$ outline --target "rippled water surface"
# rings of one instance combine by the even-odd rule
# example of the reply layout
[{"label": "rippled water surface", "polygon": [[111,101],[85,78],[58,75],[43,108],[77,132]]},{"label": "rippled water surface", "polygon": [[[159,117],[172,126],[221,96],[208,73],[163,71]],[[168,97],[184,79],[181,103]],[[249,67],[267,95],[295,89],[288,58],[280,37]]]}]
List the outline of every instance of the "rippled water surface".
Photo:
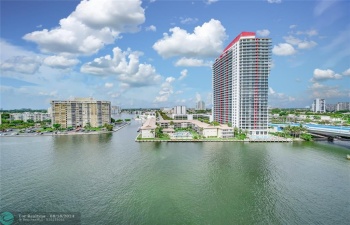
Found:
[{"label": "rippled water surface", "polygon": [[1,137],[1,200],[0,205],[1,211],[48,212],[81,212],[81,224],[348,224],[350,220],[350,160],[346,160],[346,154],[350,154],[350,148],[324,143],[145,143],[138,143],[134,141],[139,124],[134,123],[112,134],[50,137]]}]

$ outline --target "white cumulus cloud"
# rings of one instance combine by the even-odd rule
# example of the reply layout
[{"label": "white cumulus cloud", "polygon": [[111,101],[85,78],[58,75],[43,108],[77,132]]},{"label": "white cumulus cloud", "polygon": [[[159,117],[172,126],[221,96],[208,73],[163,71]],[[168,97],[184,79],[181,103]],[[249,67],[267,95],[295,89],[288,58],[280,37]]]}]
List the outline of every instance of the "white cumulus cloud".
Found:
[{"label": "white cumulus cloud", "polygon": [[291,44],[292,45],[296,46],[300,49],[309,49],[314,47],[318,44],[316,42],[312,41],[302,40],[290,35],[289,36],[283,37],[287,43]]},{"label": "white cumulus cloud", "polygon": [[37,54],[33,52],[28,51],[25,49],[21,47],[13,45],[4,40],[0,38],[0,57],[1,61],[4,61],[10,58],[12,58],[18,56],[26,56],[35,57]]},{"label": "white cumulus cloud", "polygon": [[176,80],[174,77],[167,77],[164,83],[162,83],[161,88],[161,90],[159,92],[159,96],[156,96],[155,100],[153,101],[156,103],[164,102],[168,101],[168,100],[172,93],[173,95],[173,88],[171,84]]},{"label": "white cumulus cloud", "polygon": [[144,9],[141,6],[141,0],[118,1],[102,0],[83,0],[69,16],[60,20],[59,26],[50,30],[46,29],[26,34],[23,38],[28,41],[32,41],[39,45],[40,50],[44,52],[74,54],[85,54],[87,55],[95,53],[106,45],[114,42],[121,32],[134,32],[138,30],[138,26],[145,21]]},{"label": "white cumulus cloud", "polygon": [[75,59],[67,58],[63,56],[49,56],[45,58],[43,62],[44,62],[45,65],[55,68],[63,69],[68,68],[74,66],[79,63],[79,60]]},{"label": "white cumulus cloud", "polygon": [[201,100],[201,96],[197,91],[196,96],[196,102],[202,101]]},{"label": "white cumulus cloud", "polygon": [[258,36],[265,37],[269,36],[270,32],[269,30],[265,29],[261,30],[257,30],[257,32]]},{"label": "white cumulus cloud", "polygon": [[316,82],[315,83],[314,82],[310,88],[309,86],[309,91],[311,91],[311,94],[312,98],[325,98],[329,100],[329,99],[343,97],[347,97],[349,94],[349,90],[343,90],[338,86],[331,86],[320,84]]},{"label": "white cumulus cloud", "polygon": [[179,80],[183,80],[187,75],[188,71],[189,70],[185,69],[181,71],[180,75]]},{"label": "white cumulus cloud", "polygon": [[296,34],[299,35],[306,35],[312,37],[310,36],[314,36],[318,35],[318,31],[315,29],[309,29],[311,30],[301,31],[297,31]]},{"label": "white cumulus cloud", "polygon": [[190,33],[178,27],[171,28],[170,30],[171,34],[165,33],[163,34],[163,38],[159,40],[153,45],[153,49],[157,51],[158,54],[165,58],[174,56],[195,57],[212,57],[216,56],[220,53],[223,48],[223,43],[227,36],[225,30],[220,21],[213,19],[209,21],[200,26],[195,27],[194,32]]},{"label": "white cumulus cloud", "polygon": [[273,106],[286,107],[290,106],[291,102],[293,102],[297,99],[296,98],[288,95],[284,93],[278,92],[273,90],[272,87],[269,87],[269,104]]},{"label": "white cumulus cloud", "polygon": [[210,62],[205,62],[205,61],[201,59],[191,58],[181,57],[175,64],[175,66],[193,67],[212,66],[211,65],[213,64]]},{"label": "white cumulus cloud", "polygon": [[110,88],[114,86],[114,84],[112,83],[106,82],[105,85],[106,88]]},{"label": "white cumulus cloud", "polygon": [[278,55],[285,56],[292,55],[296,53],[296,51],[292,45],[287,43],[281,43],[279,44],[274,46],[272,50],[273,54]]},{"label": "white cumulus cloud", "polygon": [[328,80],[337,79],[341,79],[342,77],[341,75],[337,74],[333,71],[329,69],[325,70],[317,69],[315,69],[313,75],[313,79],[312,77],[311,82],[318,82]]},{"label": "white cumulus cloud", "polygon": [[38,70],[42,63],[42,59],[39,57],[20,56],[16,56],[8,59],[0,64],[0,68],[2,72],[8,71],[11,72],[17,72],[27,74],[33,74],[38,71]]},{"label": "white cumulus cloud", "polygon": [[205,3],[209,5],[218,1],[219,0],[206,0]]},{"label": "white cumulus cloud", "polygon": [[181,16],[180,21],[182,24],[193,24],[198,22],[198,18],[192,18],[186,17],[188,18],[182,18]]},{"label": "white cumulus cloud", "polygon": [[152,25],[151,25],[147,27],[146,26],[146,31],[156,31],[156,26]]},{"label": "white cumulus cloud", "polygon": [[349,68],[342,73],[344,76],[350,76],[350,68]]},{"label": "white cumulus cloud", "polygon": [[283,1],[281,0],[267,0],[268,3],[281,3]]},{"label": "white cumulus cloud", "polygon": [[314,47],[318,44],[316,42],[312,41],[303,41],[299,43],[298,46],[299,49],[309,49]]},{"label": "white cumulus cloud", "polygon": [[105,76],[115,75],[117,79],[123,83],[128,84],[131,86],[138,87],[152,85],[156,84],[160,81],[161,77],[156,71],[152,65],[139,62],[139,56],[143,54],[139,52],[132,52],[129,48],[128,51],[123,52],[120,48],[117,47],[113,49],[113,56],[107,55],[106,56],[94,59],[94,61],[84,64],[81,68],[81,72],[86,73]]}]

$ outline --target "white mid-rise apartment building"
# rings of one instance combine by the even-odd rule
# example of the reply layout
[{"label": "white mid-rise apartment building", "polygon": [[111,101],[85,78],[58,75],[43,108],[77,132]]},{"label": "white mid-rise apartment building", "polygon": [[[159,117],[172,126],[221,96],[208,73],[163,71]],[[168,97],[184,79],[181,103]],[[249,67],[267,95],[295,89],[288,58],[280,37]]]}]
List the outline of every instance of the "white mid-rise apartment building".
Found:
[{"label": "white mid-rise apartment building", "polygon": [[313,102],[312,107],[312,111],[315,112],[319,112],[321,113],[326,112],[326,104],[325,99],[316,98]]},{"label": "white mid-rise apartment building", "polygon": [[51,118],[51,116],[49,113],[33,112],[26,112],[22,113],[11,113],[10,116],[10,120],[14,121],[15,120],[22,120],[25,122],[29,121],[27,120],[32,120],[35,122],[39,122],[52,119]]},{"label": "white mid-rise apartment building", "polygon": [[270,72],[271,58],[271,38],[256,38],[255,32],[242,32],[225,48],[223,52],[215,61],[212,68],[213,78],[213,120],[223,124],[232,124],[232,127],[236,127],[248,131],[248,136],[266,136],[268,133],[268,77]]},{"label": "white mid-rise apartment building", "polygon": [[182,115],[186,114],[186,106],[175,106],[173,109],[173,114],[184,114]]},{"label": "white mid-rise apartment building", "polygon": [[350,102],[338,102],[336,105],[336,111],[344,111],[342,110],[346,111],[350,110]]}]

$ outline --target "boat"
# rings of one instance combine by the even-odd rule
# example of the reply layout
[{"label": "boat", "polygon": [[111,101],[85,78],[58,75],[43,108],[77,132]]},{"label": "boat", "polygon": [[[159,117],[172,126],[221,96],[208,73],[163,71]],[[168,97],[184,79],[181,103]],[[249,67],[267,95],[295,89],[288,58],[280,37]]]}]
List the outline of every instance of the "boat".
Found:
[{"label": "boat", "polygon": [[350,160],[350,155],[348,153],[347,155],[347,159]]}]

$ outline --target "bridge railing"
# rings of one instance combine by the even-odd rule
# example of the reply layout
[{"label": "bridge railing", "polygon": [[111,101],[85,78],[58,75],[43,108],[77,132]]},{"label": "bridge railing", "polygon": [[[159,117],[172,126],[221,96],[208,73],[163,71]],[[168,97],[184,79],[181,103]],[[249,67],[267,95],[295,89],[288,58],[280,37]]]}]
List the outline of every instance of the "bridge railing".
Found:
[{"label": "bridge railing", "polygon": [[319,128],[311,127],[307,127],[305,128],[309,131],[320,131],[327,132],[331,133],[344,134],[350,135],[350,130],[333,129],[331,128]]}]

